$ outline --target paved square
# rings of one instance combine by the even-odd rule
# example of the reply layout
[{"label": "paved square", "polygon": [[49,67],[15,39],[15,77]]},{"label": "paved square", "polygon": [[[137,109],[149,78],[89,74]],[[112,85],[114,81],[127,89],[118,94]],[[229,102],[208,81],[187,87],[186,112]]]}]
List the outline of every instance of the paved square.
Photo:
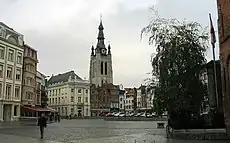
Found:
[{"label": "paved square", "polygon": [[156,122],[133,122],[115,121],[93,120],[63,120],[59,123],[49,124],[45,131],[44,139],[39,139],[39,128],[31,126],[22,126],[4,127],[0,128],[0,139],[1,143],[62,143],[136,143],[155,143],[172,143],[227,143],[227,141],[192,141],[174,140],[170,140],[166,139],[165,129],[156,129]]}]

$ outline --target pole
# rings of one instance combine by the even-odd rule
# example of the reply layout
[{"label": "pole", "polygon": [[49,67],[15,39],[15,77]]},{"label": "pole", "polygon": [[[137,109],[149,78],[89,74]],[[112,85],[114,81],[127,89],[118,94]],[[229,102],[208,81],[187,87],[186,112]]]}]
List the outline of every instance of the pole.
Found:
[{"label": "pole", "polygon": [[213,57],[214,64],[213,62],[214,70],[214,79],[215,91],[216,101],[216,105],[217,109],[219,107],[218,104],[219,106],[218,98],[218,94],[217,81],[216,68],[216,64],[215,60],[216,62],[215,57],[215,50],[214,52],[215,48],[215,43],[212,43]]}]

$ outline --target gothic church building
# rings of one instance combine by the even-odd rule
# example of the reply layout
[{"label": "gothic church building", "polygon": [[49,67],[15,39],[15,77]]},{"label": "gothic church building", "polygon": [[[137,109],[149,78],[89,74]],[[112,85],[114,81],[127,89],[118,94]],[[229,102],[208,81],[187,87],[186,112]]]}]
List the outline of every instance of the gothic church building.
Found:
[{"label": "gothic church building", "polygon": [[96,47],[92,46],[91,50],[89,75],[91,86],[90,91],[91,89],[90,100],[91,116],[100,116],[107,113],[111,111],[111,110],[118,109],[119,101],[118,99],[119,95],[119,87],[115,85],[113,85],[113,75],[112,60],[111,47],[109,43],[108,46],[105,46],[105,39],[103,31],[104,29],[103,25],[101,20],[98,28],[99,30]]},{"label": "gothic church building", "polygon": [[99,31],[97,39],[97,44],[95,49],[93,45],[91,49],[90,68],[90,74],[89,72],[90,78],[90,82],[91,84],[97,86],[95,87],[101,86],[105,83],[113,83],[113,75],[112,64],[112,60],[111,47],[109,43],[108,48],[106,48],[105,43],[105,39],[103,31],[104,29],[102,22],[102,19],[100,22],[99,28],[98,26]]}]

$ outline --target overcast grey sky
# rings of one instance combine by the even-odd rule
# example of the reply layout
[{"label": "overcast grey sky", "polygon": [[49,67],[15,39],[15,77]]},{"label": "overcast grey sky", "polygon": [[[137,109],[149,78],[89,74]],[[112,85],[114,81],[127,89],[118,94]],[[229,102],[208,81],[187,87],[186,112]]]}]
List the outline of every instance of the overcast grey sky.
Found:
[{"label": "overcast grey sky", "polygon": [[[199,22],[205,26],[209,26],[208,13],[212,13],[215,26],[216,26],[217,15],[216,0],[0,0],[0,20],[25,36],[26,43],[30,45],[38,51],[39,64],[38,67],[39,71],[47,75],[56,74],[68,71],[73,70],[82,78],[88,78],[89,68],[90,49],[92,44],[96,45],[96,40],[100,16],[101,13],[103,16],[103,22],[105,29],[104,31],[107,42],[111,40],[111,45],[113,58],[114,84],[122,84],[127,87],[139,86],[148,75],[146,73],[151,72],[150,57],[153,50],[154,52],[154,47],[148,45],[146,36],[144,40],[140,41],[140,30],[148,23],[152,13],[148,10],[153,4],[161,16],[177,18],[181,20],[185,19]],[[210,49],[207,54],[208,61],[212,58]],[[219,52],[218,47],[215,52]]]}]

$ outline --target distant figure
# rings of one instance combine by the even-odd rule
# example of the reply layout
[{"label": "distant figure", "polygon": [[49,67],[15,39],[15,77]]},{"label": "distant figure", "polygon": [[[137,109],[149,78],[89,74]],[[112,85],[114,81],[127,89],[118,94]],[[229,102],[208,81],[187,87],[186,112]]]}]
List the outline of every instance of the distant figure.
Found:
[{"label": "distant figure", "polygon": [[38,121],[38,124],[37,124],[40,128],[40,133],[41,139],[43,139],[44,129],[45,128],[47,127],[47,120],[43,112],[41,115],[41,116]]},{"label": "distant figure", "polygon": [[60,114],[59,113],[57,114],[58,122],[60,122]]},{"label": "distant figure", "polygon": [[57,114],[53,117],[55,118],[55,122],[57,122]]}]

